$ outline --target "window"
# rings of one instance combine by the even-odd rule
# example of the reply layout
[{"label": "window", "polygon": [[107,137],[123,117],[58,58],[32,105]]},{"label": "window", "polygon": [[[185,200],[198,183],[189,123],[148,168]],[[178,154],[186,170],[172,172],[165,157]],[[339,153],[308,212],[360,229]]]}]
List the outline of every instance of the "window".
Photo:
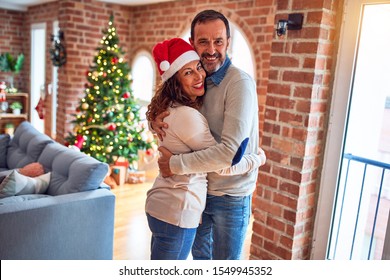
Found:
[{"label": "window", "polygon": [[133,92],[134,96],[138,101],[141,106],[140,113],[141,120],[145,119],[145,114],[147,110],[147,105],[149,104],[152,97],[154,93],[154,86],[155,76],[154,61],[150,54],[146,51],[142,51],[135,56],[134,62],[131,69],[133,82],[132,87]]}]

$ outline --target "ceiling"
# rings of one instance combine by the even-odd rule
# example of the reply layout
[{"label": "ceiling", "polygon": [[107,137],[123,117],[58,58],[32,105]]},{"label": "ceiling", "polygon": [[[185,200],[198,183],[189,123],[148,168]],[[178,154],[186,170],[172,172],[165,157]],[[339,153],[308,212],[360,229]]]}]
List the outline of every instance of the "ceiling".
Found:
[{"label": "ceiling", "polygon": [[[42,4],[50,2],[59,1],[57,0],[0,0],[0,8],[7,9],[23,11],[26,11],[29,6],[33,6],[35,5]],[[173,0],[96,0],[102,2],[103,2],[120,4],[130,6],[135,6],[151,4],[156,3],[175,1]]]}]

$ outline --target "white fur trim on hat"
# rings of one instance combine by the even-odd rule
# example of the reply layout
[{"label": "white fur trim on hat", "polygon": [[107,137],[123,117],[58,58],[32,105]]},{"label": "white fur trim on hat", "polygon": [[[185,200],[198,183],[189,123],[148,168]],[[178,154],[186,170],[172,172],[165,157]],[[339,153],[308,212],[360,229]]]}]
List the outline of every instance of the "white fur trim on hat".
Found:
[{"label": "white fur trim on hat", "polygon": [[[196,60],[200,60],[199,56],[195,51],[191,50],[182,54],[170,65],[169,69],[164,72],[161,77],[163,81],[165,81],[172,77],[172,76],[186,64],[192,61]],[[161,67],[161,63],[160,65],[160,69],[163,70]]]}]

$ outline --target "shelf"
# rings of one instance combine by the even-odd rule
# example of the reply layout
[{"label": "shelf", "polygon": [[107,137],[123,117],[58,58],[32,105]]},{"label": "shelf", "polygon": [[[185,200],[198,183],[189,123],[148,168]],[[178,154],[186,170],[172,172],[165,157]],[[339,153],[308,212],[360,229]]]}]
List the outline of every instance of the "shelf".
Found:
[{"label": "shelf", "polygon": [[[29,105],[29,93],[19,92],[17,93],[6,93],[6,100],[4,100],[8,103],[8,107],[6,111],[1,111],[0,114],[0,134],[4,133],[7,125],[12,124],[16,128],[22,122],[26,120],[29,121],[30,106]],[[11,108],[9,108],[12,103],[17,101],[21,102],[23,106],[23,108],[20,114],[15,114],[13,113]]]},{"label": "shelf", "polygon": [[19,114],[15,115],[17,114],[7,113],[0,113],[0,119],[9,118],[15,119],[20,118],[26,119],[28,118],[27,114]]},{"label": "shelf", "polygon": [[28,97],[28,94],[26,93],[6,93],[6,99],[10,97],[12,98],[13,97]]}]

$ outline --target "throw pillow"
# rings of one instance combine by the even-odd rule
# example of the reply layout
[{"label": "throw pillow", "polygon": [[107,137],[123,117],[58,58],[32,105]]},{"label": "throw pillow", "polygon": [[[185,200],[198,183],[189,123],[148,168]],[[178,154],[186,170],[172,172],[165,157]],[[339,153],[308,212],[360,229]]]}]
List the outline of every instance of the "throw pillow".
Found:
[{"label": "throw pillow", "polygon": [[51,173],[47,173],[37,177],[33,178],[28,177],[21,174],[17,171],[13,170],[3,181],[0,185],[0,198],[2,198],[16,195],[33,194],[41,194],[45,193],[48,187],[50,181],[50,177]]},{"label": "throw pillow", "polygon": [[23,175],[25,176],[32,177],[37,177],[42,175],[45,173],[42,164],[41,164],[37,162],[33,162],[33,163],[28,164],[22,168],[19,169],[18,172]]},{"label": "throw pillow", "polygon": [[7,153],[8,147],[10,140],[10,136],[7,134],[1,134],[0,137],[0,168],[7,168]]}]

